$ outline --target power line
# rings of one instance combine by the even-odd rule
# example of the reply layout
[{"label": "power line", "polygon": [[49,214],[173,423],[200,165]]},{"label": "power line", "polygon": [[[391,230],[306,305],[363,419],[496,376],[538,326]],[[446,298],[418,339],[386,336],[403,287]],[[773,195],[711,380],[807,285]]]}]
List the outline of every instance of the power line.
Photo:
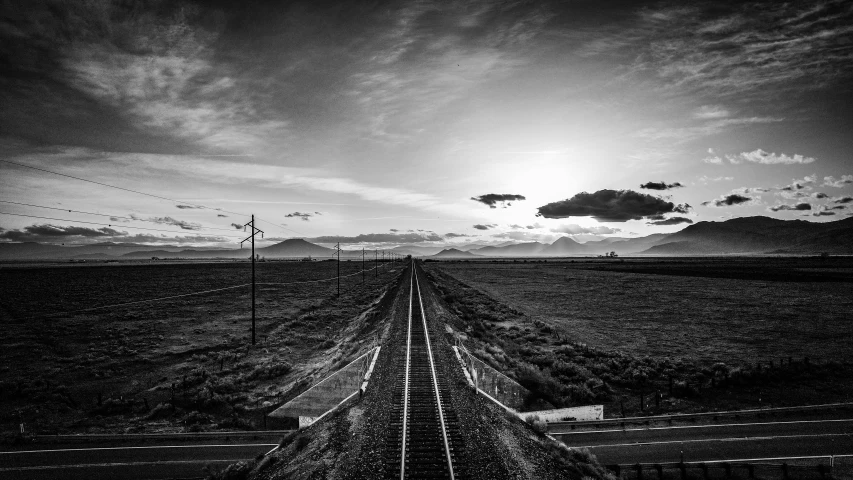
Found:
[{"label": "power line", "polygon": [[178,204],[188,205],[200,209],[207,209],[229,213],[242,216],[250,216],[243,213],[214,208],[203,205],[191,203],[171,198],[149,193],[104,183],[54,171],[15,162],[8,160],[0,159],[0,162],[16,165],[22,167],[57,175],[78,180],[103,186],[142,195],[169,201]]},{"label": "power line", "polygon": [[[201,209],[205,209],[223,212],[241,216],[249,217],[249,214],[211,207],[200,204],[192,203],[172,198],[117,186],[62,173],[53,171],[8,160],[0,159],[1,162],[61,176],[78,180],[103,186],[168,201],[178,204],[187,205]],[[282,225],[259,219],[261,221],[298,234],[303,235],[305,234],[289,228]]]},{"label": "power line", "polygon": [[[30,215],[10,213],[6,212],[0,212],[0,214],[32,218],[79,223],[97,225],[120,228],[124,228],[173,233],[186,233],[191,232],[202,233],[206,233],[199,230],[188,230],[178,231],[137,227],[122,225],[107,224],[95,222],[91,222],[75,220],[63,219]],[[221,237],[242,238],[239,236],[231,235],[213,234]]]},{"label": "power line", "polygon": [[[159,223],[154,220],[115,215],[83,211],[54,207],[45,206],[4,200],[0,200],[0,202],[5,203],[55,210],[93,215],[119,219],[125,219],[135,221],[141,221]],[[211,227],[205,227],[205,230],[216,230],[233,232],[235,229],[227,229]]]},{"label": "power line", "polygon": [[42,318],[47,318],[83,312],[131,305],[166,300],[209,293],[233,289],[251,285],[247,283],[238,285],[189,293],[164,297],[128,302],[117,304],[106,305],[62,312],[40,316],[26,318],[23,320],[28,320]]}]

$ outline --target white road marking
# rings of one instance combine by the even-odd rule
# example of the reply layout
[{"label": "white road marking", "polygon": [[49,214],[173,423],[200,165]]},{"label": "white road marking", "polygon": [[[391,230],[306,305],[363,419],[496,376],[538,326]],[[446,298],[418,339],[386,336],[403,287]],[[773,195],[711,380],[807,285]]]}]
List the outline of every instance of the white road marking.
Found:
[{"label": "white road marking", "polygon": [[22,451],[8,451],[0,452],[0,455],[5,455],[52,452],[72,452],[95,451],[123,450],[146,449],[192,448],[223,448],[246,447],[264,447],[273,446],[279,444],[242,444],[220,445],[182,445],[160,446],[141,446],[119,447],[105,447],[83,448],[53,449],[30,450]]},{"label": "white road marking", "polygon": [[691,429],[750,426],[782,425],[805,424],[828,423],[840,423],[849,422],[853,423],[853,419],[831,419],[829,420],[807,420],[799,421],[777,422],[745,423],[722,424],[704,425],[674,426],[624,429],[591,430],[587,431],[551,432],[554,435],[577,435],[597,433],[631,432],[636,431],[665,430]]},{"label": "white road marking", "polygon": [[176,460],[145,462],[132,462],[112,463],[90,464],[77,464],[57,465],[35,466],[4,468],[0,468],[0,472],[25,471],[58,469],[81,468],[106,467],[121,467],[134,466],[157,465],[186,464],[220,462],[233,462],[244,461],[247,459],[241,458],[235,459],[196,460]]},{"label": "white road marking", "polygon": [[655,442],[640,442],[617,444],[610,444],[579,446],[572,446],[569,448],[596,448],[613,447],[644,446],[689,443],[716,442],[754,441],[759,440],[770,440],[800,438],[830,437],[843,436],[853,436],[851,433],[838,433],[834,434],[815,434],[793,435],[753,437],[737,437],[713,439],[698,439],[678,440]]}]

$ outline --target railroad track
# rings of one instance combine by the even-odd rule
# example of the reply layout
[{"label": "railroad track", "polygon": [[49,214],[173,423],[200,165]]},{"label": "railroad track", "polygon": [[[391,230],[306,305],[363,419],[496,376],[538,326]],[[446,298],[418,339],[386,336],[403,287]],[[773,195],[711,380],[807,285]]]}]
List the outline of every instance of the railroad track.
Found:
[{"label": "railroad track", "polygon": [[385,474],[386,479],[462,479],[466,477],[459,453],[463,443],[456,414],[441,400],[449,398],[450,393],[445,381],[436,374],[435,361],[427,327],[415,265],[412,263],[405,365],[401,365],[393,397],[391,428],[386,439]]}]

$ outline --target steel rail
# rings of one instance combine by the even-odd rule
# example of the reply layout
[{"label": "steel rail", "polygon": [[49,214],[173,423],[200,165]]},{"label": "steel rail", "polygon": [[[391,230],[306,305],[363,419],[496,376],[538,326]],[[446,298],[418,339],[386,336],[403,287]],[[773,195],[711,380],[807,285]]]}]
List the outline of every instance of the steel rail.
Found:
[{"label": "steel rail", "polygon": [[412,263],[412,274],[410,278],[410,289],[408,315],[406,358],[404,384],[403,414],[402,437],[401,461],[400,468],[400,479],[405,480],[405,466],[407,442],[406,443],[409,394],[410,360],[411,358],[411,336],[412,314],[412,304],[414,276],[414,263]]},{"label": "steel rail", "polygon": [[437,376],[435,370],[433,357],[424,308],[418,280],[415,271],[415,267],[413,262],[413,274],[417,288],[419,304],[420,308],[429,360],[433,386],[436,397],[440,423],[441,431],[445,449],[445,453],[449,472],[449,476],[451,480],[455,479],[453,465],[446,429],[441,399],[438,384]]}]

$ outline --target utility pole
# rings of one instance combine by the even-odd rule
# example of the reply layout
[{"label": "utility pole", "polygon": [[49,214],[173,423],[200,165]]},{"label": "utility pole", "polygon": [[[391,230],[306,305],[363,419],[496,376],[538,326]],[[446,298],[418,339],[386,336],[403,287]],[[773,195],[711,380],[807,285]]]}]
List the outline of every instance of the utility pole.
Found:
[{"label": "utility pole", "polygon": [[365,281],[365,250],[363,247],[362,258],[362,283],[366,282]]},{"label": "utility pole", "polygon": [[375,269],[374,267],[375,274],[375,278],[379,277],[378,276],[378,251],[376,250],[374,250],[375,256]]},{"label": "utility pole", "polygon": [[337,295],[339,298],[340,294],[340,255],[341,251],[339,242],[338,244],[337,242],[335,250],[335,254],[337,257]]},{"label": "utility pole", "polygon": [[262,230],[256,228],[254,224],[254,215],[251,216],[251,221],[244,225],[244,231],[246,231],[246,226],[251,227],[251,234],[247,238],[240,242],[241,249],[244,242],[251,240],[252,286],[251,292],[252,314],[252,345],[256,344],[256,331],[255,326],[256,322],[255,293],[255,260],[256,262],[255,253],[255,237],[257,233],[260,233],[262,238],[264,233]]}]

